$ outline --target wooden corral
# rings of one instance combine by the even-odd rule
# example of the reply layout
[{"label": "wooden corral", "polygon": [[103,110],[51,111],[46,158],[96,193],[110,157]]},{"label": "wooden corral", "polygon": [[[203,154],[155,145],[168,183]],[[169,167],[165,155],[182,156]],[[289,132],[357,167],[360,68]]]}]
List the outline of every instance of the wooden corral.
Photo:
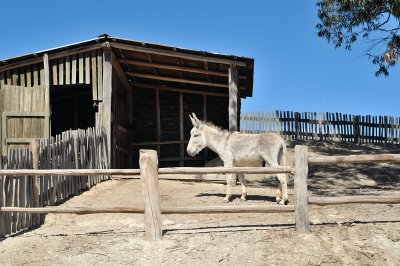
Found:
[{"label": "wooden corral", "polygon": [[[220,167],[198,168],[191,167],[187,168],[178,167],[172,168],[158,168],[158,158],[155,150],[140,150],[140,171],[142,183],[144,202],[144,208],[138,207],[80,207],[76,208],[60,207],[33,208],[29,207],[10,207],[0,204],[0,217],[13,213],[27,214],[48,213],[70,213],[81,214],[104,213],[144,213],[145,238],[149,240],[162,240],[161,214],[224,213],[274,213],[295,212],[296,231],[301,234],[310,233],[309,211],[310,205],[321,205],[319,206],[346,204],[400,204],[400,195],[395,193],[390,196],[358,196],[336,197],[309,197],[307,185],[308,171],[308,166],[314,164],[365,163],[366,157],[361,155],[351,156],[341,156],[342,160],[337,160],[337,156],[323,156],[309,157],[307,146],[295,146],[295,162],[294,167],[279,166],[275,167],[234,167],[228,168]],[[205,206],[195,207],[191,206],[173,207],[164,207],[160,206],[159,178],[158,174],[167,173],[256,173],[294,173],[294,188],[295,200],[294,205],[236,206]],[[137,174],[139,169],[99,169],[77,170],[64,169],[44,170],[33,170],[22,169],[18,170],[0,170],[0,176],[18,176],[23,175],[32,177],[56,175],[73,176],[77,178],[82,175],[106,175],[111,174],[128,175]],[[368,155],[369,163],[378,163],[386,161],[400,163],[400,158],[396,156],[383,158],[379,155]],[[0,218],[0,237],[4,230],[4,224]]]},{"label": "wooden corral", "polygon": [[26,146],[31,138],[46,138],[69,129],[95,127],[103,127],[107,134],[112,168],[137,167],[139,148],[151,148],[157,150],[161,166],[199,166],[215,156],[206,150],[197,159],[186,156],[185,145],[188,141],[191,126],[188,114],[194,112],[201,118],[211,120],[223,128],[238,129],[240,108],[240,98],[252,96],[254,60],[249,58],[198,51],[123,39],[102,35],[95,39],[0,61],[0,125],[0,135],[3,157],[9,147]]}]

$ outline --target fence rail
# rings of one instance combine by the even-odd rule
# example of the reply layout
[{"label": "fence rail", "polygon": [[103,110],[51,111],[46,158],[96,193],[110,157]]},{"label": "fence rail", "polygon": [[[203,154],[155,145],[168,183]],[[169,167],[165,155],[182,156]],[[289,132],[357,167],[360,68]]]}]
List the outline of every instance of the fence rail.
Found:
[{"label": "fence rail", "polygon": [[400,121],[399,117],[387,116],[356,115],[337,113],[296,112],[290,111],[273,111],[267,112],[243,112],[241,115],[241,122],[240,127],[242,132],[251,133],[268,132],[272,132],[280,134],[286,139],[293,140],[309,140],[332,141],[342,141],[360,143],[386,143],[399,144],[400,138]]},{"label": "fence rail", "polygon": [[[140,172],[144,193],[144,208],[128,207],[44,207],[33,208],[29,206],[1,206],[0,212],[2,216],[14,213],[27,216],[39,213],[71,213],[80,214],[103,213],[143,213],[145,224],[145,237],[149,240],[158,240],[162,239],[161,214],[182,214],[205,213],[272,213],[295,212],[296,229],[298,233],[310,233],[309,213],[308,209],[310,205],[362,204],[366,203],[379,204],[400,204],[400,195],[382,196],[358,196],[336,197],[309,197],[307,188],[308,164],[336,163],[358,163],[364,160],[364,155],[358,155],[348,156],[349,160],[332,160],[328,158],[337,156],[325,156],[309,157],[307,147],[298,145],[295,149],[295,165],[289,169],[281,167],[282,173],[294,172],[294,188],[295,200],[294,205],[244,206],[212,206],[190,207],[161,207],[159,193],[158,174],[163,172],[181,174],[182,168],[158,168],[156,152],[151,150],[140,150]],[[389,157],[383,158],[379,155],[370,155],[368,159],[372,163],[380,163],[385,161],[400,162],[400,158],[393,159]],[[93,176],[103,175],[110,170],[92,169],[90,170],[76,170]],[[200,173],[221,173],[221,168],[198,168]],[[18,170],[22,172],[29,171],[29,176],[39,178],[44,170]],[[59,169],[51,174],[59,176],[70,174],[72,170],[64,169]],[[228,169],[223,173],[242,172],[243,167],[233,167]],[[130,169],[128,170],[114,170],[112,171],[136,174],[139,169]],[[11,175],[10,170],[0,170],[0,178]],[[252,168],[246,166],[246,173],[261,169],[256,167]],[[266,166],[264,172],[269,172],[272,168]],[[79,174],[70,177],[79,180]],[[186,170],[196,171],[194,167]]]},{"label": "fence rail", "polygon": [[[84,130],[67,131],[53,138],[33,141],[30,149],[10,149],[7,158],[7,169],[1,170],[2,163],[0,162],[0,172],[4,172],[0,177],[0,208],[23,208],[42,207],[54,205],[93,186],[109,177],[107,173],[89,176],[83,169],[78,175],[76,170],[69,174],[64,170],[64,174],[57,174],[58,169],[72,169],[93,168],[97,169],[108,168],[108,159],[105,134],[99,130],[90,129]],[[0,212],[0,237],[26,229],[36,227],[44,221],[44,216],[34,215],[29,213],[13,212]]]}]

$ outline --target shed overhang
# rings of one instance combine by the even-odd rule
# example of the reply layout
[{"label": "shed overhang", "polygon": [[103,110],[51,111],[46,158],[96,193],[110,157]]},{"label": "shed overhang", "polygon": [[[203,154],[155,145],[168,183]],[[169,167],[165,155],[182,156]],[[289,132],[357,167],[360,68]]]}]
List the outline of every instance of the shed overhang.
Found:
[{"label": "shed overhang", "polygon": [[21,56],[0,60],[0,72],[29,64],[41,62],[44,54],[48,54],[50,60],[80,52],[88,51],[101,48],[113,50],[113,67],[126,87],[131,88],[162,89],[176,91],[183,91],[220,96],[229,96],[228,72],[230,67],[235,66],[238,71],[239,94],[241,98],[251,97],[253,88],[254,59],[239,56],[205,52],[163,45],[112,37],[105,34],[94,39]]}]

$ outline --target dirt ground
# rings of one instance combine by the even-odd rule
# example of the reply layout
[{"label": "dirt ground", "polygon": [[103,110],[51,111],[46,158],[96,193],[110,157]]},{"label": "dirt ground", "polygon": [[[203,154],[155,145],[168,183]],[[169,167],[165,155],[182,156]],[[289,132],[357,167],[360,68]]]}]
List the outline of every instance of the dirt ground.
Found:
[{"label": "dirt ground", "polygon": [[[311,235],[296,235],[293,213],[277,214],[231,214],[163,215],[164,240],[157,242],[143,241],[143,216],[138,214],[47,215],[45,224],[39,228],[8,237],[0,242],[0,265],[216,265],[400,265],[400,205],[367,205],[312,206],[310,211]],[[356,195],[391,195],[400,193],[399,165],[380,164],[374,165],[310,167],[309,186],[311,194],[321,196]],[[143,206],[140,180],[112,180],[100,184],[63,204],[63,206]],[[226,186],[216,183],[199,183],[161,180],[160,185],[162,206],[193,206],[222,205]],[[239,201],[240,185],[236,189],[236,198],[228,205],[253,205],[276,204],[274,198],[277,182],[270,178],[250,178],[248,202]],[[344,144],[329,144],[308,143],[311,154],[325,154],[400,153],[389,146],[363,146]],[[293,204],[293,180],[289,184],[289,199]],[[290,143],[289,162],[293,157],[293,146],[300,143]]]}]

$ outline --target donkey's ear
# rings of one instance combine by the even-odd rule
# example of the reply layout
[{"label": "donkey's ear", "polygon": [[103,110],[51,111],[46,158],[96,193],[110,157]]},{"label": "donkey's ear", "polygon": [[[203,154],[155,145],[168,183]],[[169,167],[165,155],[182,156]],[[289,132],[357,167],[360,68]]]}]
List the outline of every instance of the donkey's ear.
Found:
[{"label": "donkey's ear", "polygon": [[194,119],[197,123],[201,124],[201,122],[197,117],[195,114],[196,113],[192,113]]},{"label": "donkey's ear", "polygon": [[198,126],[195,119],[189,114],[189,116],[193,126],[195,127],[199,127]]}]

